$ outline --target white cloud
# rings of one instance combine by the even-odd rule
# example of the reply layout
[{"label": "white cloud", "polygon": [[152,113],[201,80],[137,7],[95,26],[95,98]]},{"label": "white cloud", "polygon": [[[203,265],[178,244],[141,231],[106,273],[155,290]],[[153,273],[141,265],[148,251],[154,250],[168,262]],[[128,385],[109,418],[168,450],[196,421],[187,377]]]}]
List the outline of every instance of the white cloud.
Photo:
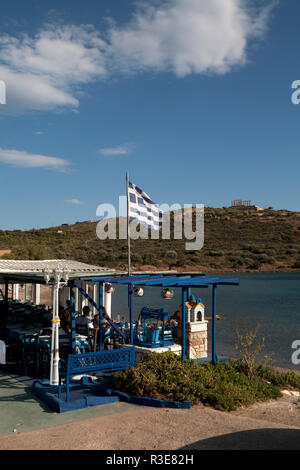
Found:
[{"label": "white cloud", "polygon": [[246,61],[249,40],[260,36],[265,32],[270,13],[275,3],[272,2],[259,10],[252,9],[250,0],[188,0],[170,0],[158,2],[157,6],[145,5],[139,9],[130,23],[122,28],[114,27],[110,31],[111,50],[118,68],[128,72],[144,70],[169,71],[179,77],[183,77],[193,73],[198,74],[208,73],[223,74],[229,72],[235,65],[243,65]]},{"label": "white cloud", "polygon": [[37,131],[36,130],[35,135],[43,135],[46,134],[42,131]]},{"label": "white cloud", "polygon": [[65,203],[76,205],[81,205],[85,204],[84,202],[79,200],[75,198],[73,199],[64,201],[67,202]]},{"label": "white cloud", "polygon": [[99,153],[104,156],[111,156],[126,155],[132,152],[134,147],[134,143],[128,143],[123,145],[109,148],[104,148],[100,149],[98,153]]},{"label": "white cloud", "polygon": [[7,105],[1,107],[0,112],[5,113],[69,108],[76,110],[79,106],[79,98],[84,90],[84,86],[96,80],[104,80],[121,73],[136,73],[143,71],[170,72],[181,78],[191,74],[224,74],[230,72],[233,67],[246,64],[250,41],[260,37],[266,32],[271,11],[278,0],[265,0],[260,8],[254,8],[254,0],[162,0],[149,3],[139,4],[130,22],[120,27],[111,21],[106,32],[101,33],[91,25],[76,25],[46,24],[33,37],[26,34],[20,36],[0,35],[0,78],[7,83]]},{"label": "white cloud", "polygon": [[46,156],[35,154],[31,154],[25,151],[11,150],[4,149],[0,148],[0,162],[14,166],[29,168],[36,168],[49,169],[66,172],[69,168],[69,161],[59,158]]},{"label": "white cloud", "polygon": [[76,93],[82,85],[106,76],[105,58],[102,52],[104,44],[96,30],[89,26],[61,26],[47,25],[32,38],[27,35],[23,35],[18,38],[8,35],[0,37],[0,78],[6,82],[7,88],[7,107],[1,107],[1,112],[23,112],[29,110],[50,110],[63,107],[78,108],[79,102]]}]

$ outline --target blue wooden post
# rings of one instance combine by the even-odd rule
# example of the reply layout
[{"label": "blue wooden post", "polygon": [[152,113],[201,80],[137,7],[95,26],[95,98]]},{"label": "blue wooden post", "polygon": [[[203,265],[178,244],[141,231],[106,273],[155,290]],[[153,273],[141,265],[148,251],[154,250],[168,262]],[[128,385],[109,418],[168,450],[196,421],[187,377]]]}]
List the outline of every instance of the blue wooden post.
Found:
[{"label": "blue wooden post", "polygon": [[103,298],[103,283],[99,282],[99,351],[102,351],[102,316]]},{"label": "blue wooden post", "polygon": [[217,285],[214,284],[212,288],[212,361],[213,365],[216,365],[217,360],[216,347],[216,293]]},{"label": "blue wooden post", "polygon": [[189,287],[187,289],[187,300],[189,300],[192,294],[192,289],[193,288]]},{"label": "blue wooden post", "polygon": [[185,306],[187,299],[187,291],[186,287],[183,287],[182,290],[182,360],[185,360],[186,350],[186,304]]},{"label": "blue wooden post", "polygon": [[132,300],[133,288],[132,284],[128,284],[128,301],[130,320],[130,343],[132,346],[133,342],[133,309]]},{"label": "blue wooden post", "polygon": [[77,351],[75,351],[76,345],[76,334],[75,313],[75,288],[72,282],[70,285],[70,326],[71,330],[70,349],[72,354],[73,354]]}]

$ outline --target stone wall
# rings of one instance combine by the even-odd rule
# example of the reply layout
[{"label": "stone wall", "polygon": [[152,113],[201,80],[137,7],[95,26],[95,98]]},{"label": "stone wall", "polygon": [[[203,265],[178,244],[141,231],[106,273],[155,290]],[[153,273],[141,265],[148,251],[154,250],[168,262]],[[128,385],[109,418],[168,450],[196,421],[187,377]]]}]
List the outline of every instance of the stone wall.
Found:
[{"label": "stone wall", "polygon": [[192,359],[207,357],[207,321],[200,322],[186,323],[186,352],[187,358]]}]

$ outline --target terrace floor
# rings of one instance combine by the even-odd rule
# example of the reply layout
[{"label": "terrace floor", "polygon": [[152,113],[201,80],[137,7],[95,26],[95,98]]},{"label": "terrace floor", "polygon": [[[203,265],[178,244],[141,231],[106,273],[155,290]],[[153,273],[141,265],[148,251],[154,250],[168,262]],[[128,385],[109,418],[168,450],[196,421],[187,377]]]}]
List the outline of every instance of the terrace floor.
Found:
[{"label": "terrace floor", "polygon": [[33,378],[0,372],[0,435],[17,434],[53,426],[61,425],[87,419],[93,417],[99,417],[114,413],[121,413],[129,409],[136,408],[136,406],[120,402],[91,407],[83,409],[71,411],[66,413],[57,413],[51,410],[34,395],[31,393],[30,388],[33,382]]}]

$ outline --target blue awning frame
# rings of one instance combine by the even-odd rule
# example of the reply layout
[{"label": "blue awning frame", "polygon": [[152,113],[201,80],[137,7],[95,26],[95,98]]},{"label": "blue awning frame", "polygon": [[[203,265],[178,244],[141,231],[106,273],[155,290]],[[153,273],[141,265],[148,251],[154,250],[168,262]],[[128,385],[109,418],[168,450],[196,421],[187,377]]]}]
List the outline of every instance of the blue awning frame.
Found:
[{"label": "blue awning frame", "polygon": [[[130,319],[130,343],[133,344],[133,302],[132,298],[133,292],[133,286],[158,287],[177,287],[182,289],[182,359],[185,360],[186,356],[186,302],[190,296],[192,288],[207,288],[212,287],[212,346],[211,361],[215,366],[217,362],[216,341],[216,320],[217,286],[239,286],[239,280],[234,278],[227,279],[216,277],[208,278],[205,276],[195,276],[189,275],[185,276],[149,275],[140,275],[136,276],[109,276],[85,277],[80,280],[99,284],[99,307],[103,306],[103,285],[109,283],[109,284],[128,285],[128,303]],[[101,314],[100,321],[101,323]]]}]

